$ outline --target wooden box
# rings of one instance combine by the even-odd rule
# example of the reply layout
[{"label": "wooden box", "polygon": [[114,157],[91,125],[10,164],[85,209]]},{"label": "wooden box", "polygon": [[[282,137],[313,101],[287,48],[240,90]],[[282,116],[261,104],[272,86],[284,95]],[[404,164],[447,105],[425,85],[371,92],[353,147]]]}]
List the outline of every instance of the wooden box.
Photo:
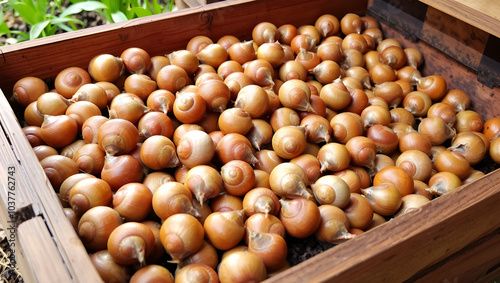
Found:
[{"label": "wooden box", "polygon": [[[17,118],[22,118],[22,111],[9,103],[13,84],[23,76],[34,76],[44,79],[54,78],[58,71],[70,66],[87,67],[90,58],[103,52],[118,55],[127,47],[142,47],[152,55],[162,55],[184,47],[189,39],[196,35],[206,35],[215,40],[227,34],[235,35],[242,39],[250,39],[252,29],[258,22],[269,21],[277,25],[290,23],[296,26],[313,23],[320,15],[328,13],[336,15],[339,19],[348,12],[372,15],[380,20],[386,37],[395,37],[406,47],[415,46],[423,52],[426,60],[422,74],[436,74],[444,77],[452,88],[462,89],[471,96],[473,108],[481,114],[484,120],[500,115],[500,90],[493,81],[487,87],[481,77],[481,64],[477,63],[475,68],[440,50],[442,46],[424,36],[430,33],[421,31],[427,15],[412,15],[400,1],[278,0],[230,0],[182,10],[30,41],[0,48],[0,121],[2,128],[0,135],[1,180],[2,184],[0,223],[8,232],[17,261],[26,282],[99,282],[100,278],[93,267],[81,242],[64,215],[57,197],[22,132]],[[432,282],[441,281],[468,282],[472,281],[487,282],[500,277],[500,170],[495,170],[484,177],[456,191],[440,197],[418,210],[395,219],[360,236],[325,251],[269,279],[268,282],[390,282],[411,281]],[[480,63],[487,49],[485,45],[474,52]],[[500,78],[498,65],[493,64],[491,77]],[[497,40],[499,35],[486,30],[483,35]],[[498,20],[492,20],[493,31],[499,31]],[[426,5],[417,1],[407,1],[416,5]],[[498,63],[495,57],[486,57]]]}]

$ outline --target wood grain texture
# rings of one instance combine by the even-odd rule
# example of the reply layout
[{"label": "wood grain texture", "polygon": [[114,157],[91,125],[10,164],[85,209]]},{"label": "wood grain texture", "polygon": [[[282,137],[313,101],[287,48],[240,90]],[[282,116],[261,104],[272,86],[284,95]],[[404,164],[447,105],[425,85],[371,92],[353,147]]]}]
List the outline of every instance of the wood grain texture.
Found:
[{"label": "wood grain texture", "polygon": [[428,5],[470,24],[498,37],[500,37],[500,1],[484,0],[478,0],[474,1],[466,0],[419,0]]},{"label": "wood grain texture", "polygon": [[459,277],[461,282],[489,282],[495,278],[500,278],[500,268],[498,269],[500,261],[500,228],[490,234],[469,245],[460,251],[432,267],[412,277],[409,281],[422,282],[452,282]]},{"label": "wood grain texture", "polygon": [[490,35],[484,31],[470,25],[447,14],[433,8],[429,6],[422,29],[422,35],[421,39],[453,57],[456,60],[475,70],[479,69],[479,65]]},{"label": "wood grain texture", "polygon": [[[17,237],[19,238],[20,246],[18,247],[26,257],[29,266],[34,272],[32,274],[34,281],[25,281],[28,282],[48,282],[61,283],[72,282],[72,279],[66,268],[66,266],[59,256],[59,252],[53,243],[53,239],[48,231],[44,221],[42,217],[36,217],[20,224],[17,231]],[[46,265],[50,263],[50,268]]]}]

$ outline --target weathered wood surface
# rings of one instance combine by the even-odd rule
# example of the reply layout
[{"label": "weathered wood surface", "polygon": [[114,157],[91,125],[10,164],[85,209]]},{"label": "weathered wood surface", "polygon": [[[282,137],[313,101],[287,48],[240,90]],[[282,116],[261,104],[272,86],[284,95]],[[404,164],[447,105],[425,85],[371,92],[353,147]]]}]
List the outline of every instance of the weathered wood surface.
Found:
[{"label": "weathered wood surface", "polygon": [[426,4],[472,25],[498,37],[500,37],[500,1],[482,0],[477,0],[473,1],[467,0],[419,0]]},{"label": "weathered wood surface", "polygon": [[488,235],[471,244],[455,254],[433,266],[413,276],[409,281],[424,282],[454,282],[456,278],[460,278],[460,282],[491,282],[495,279],[500,278],[500,228]]}]

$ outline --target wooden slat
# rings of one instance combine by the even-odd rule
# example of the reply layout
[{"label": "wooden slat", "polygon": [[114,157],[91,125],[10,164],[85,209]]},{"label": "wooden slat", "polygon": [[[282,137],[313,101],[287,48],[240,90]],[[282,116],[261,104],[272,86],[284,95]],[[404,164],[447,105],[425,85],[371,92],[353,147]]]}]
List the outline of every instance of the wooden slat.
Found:
[{"label": "wooden slat", "polygon": [[442,196],[423,206],[418,210],[396,218],[353,239],[332,248],[314,257],[270,278],[267,282],[400,282],[408,279],[415,274],[433,265],[465,247],[482,236],[490,233],[500,227],[500,205],[500,170],[498,170],[479,180],[451,193]]},{"label": "wooden slat", "polygon": [[477,0],[473,1],[467,0],[419,0],[428,5],[446,13],[454,17],[470,24],[498,37],[500,37],[500,2],[492,0]]},{"label": "wooden slat", "polygon": [[453,282],[455,278],[460,278],[460,282],[489,282],[495,278],[500,278],[500,228],[492,233],[478,240],[450,257],[412,277],[409,281],[424,282]]},{"label": "wooden slat", "polygon": [[14,254],[14,258],[9,260],[14,260],[16,265],[23,270],[22,276],[26,282],[34,282],[33,277],[32,270],[29,266],[27,260],[19,248],[20,244],[17,232],[18,224],[17,220],[18,214],[16,213],[18,209],[28,207],[32,209],[31,205],[35,201],[32,195],[26,191],[27,184],[25,179],[20,171],[18,160],[14,154],[10,143],[3,129],[0,133],[0,177],[2,190],[0,190],[0,224],[4,231],[12,253]]},{"label": "wooden slat", "polygon": [[[61,259],[58,251],[42,217],[35,217],[18,225],[17,235],[20,246],[19,248],[24,255],[29,265],[28,267],[32,270],[33,281],[25,281],[28,282],[51,282],[55,283],[59,282],[64,283],[71,282],[72,279],[65,264]],[[24,268],[22,269],[28,271],[29,269]],[[48,268],[48,263],[50,263],[50,268]]]},{"label": "wooden slat", "polygon": [[428,7],[426,18],[422,28],[421,39],[454,58],[456,60],[475,70],[479,69],[479,65],[487,43],[488,42],[489,34],[464,22],[431,7]]},{"label": "wooden slat", "polygon": [[[13,200],[15,203],[15,207],[19,208],[27,206],[34,202],[33,196],[26,191],[27,184],[19,167],[18,159],[13,152],[11,144],[8,139],[6,134],[2,131],[0,131],[0,175],[1,173],[0,179],[3,190],[0,191],[0,204],[4,209],[1,210],[0,216],[9,218],[7,214],[2,212],[7,212],[8,202]],[[0,224],[5,225],[4,220]],[[12,175],[8,174],[13,171]],[[1,116],[0,120],[4,120]],[[8,179],[10,175],[11,179]],[[6,108],[7,110],[11,108]]]}]

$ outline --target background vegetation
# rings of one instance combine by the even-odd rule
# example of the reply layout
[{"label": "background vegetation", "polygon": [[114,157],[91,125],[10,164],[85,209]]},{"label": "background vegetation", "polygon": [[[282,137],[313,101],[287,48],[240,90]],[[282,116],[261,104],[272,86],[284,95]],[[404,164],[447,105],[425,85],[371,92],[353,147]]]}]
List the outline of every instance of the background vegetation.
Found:
[{"label": "background vegetation", "polygon": [[[5,39],[0,45],[11,44],[22,41],[53,35],[57,33],[66,32],[87,28],[90,22],[85,17],[92,14],[94,18],[98,18],[98,23],[111,23],[129,20],[135,18],[168,12],[175,9],[174,0],[103,0],[97,1],[75,0],[0,0],[0,8],[2,12],[0,16],[0,36]],[[15,21],[25,23],[25,25],[21,24],[14,25]],[[90,25],[96,25],[95,21],[90,23]]]}]

